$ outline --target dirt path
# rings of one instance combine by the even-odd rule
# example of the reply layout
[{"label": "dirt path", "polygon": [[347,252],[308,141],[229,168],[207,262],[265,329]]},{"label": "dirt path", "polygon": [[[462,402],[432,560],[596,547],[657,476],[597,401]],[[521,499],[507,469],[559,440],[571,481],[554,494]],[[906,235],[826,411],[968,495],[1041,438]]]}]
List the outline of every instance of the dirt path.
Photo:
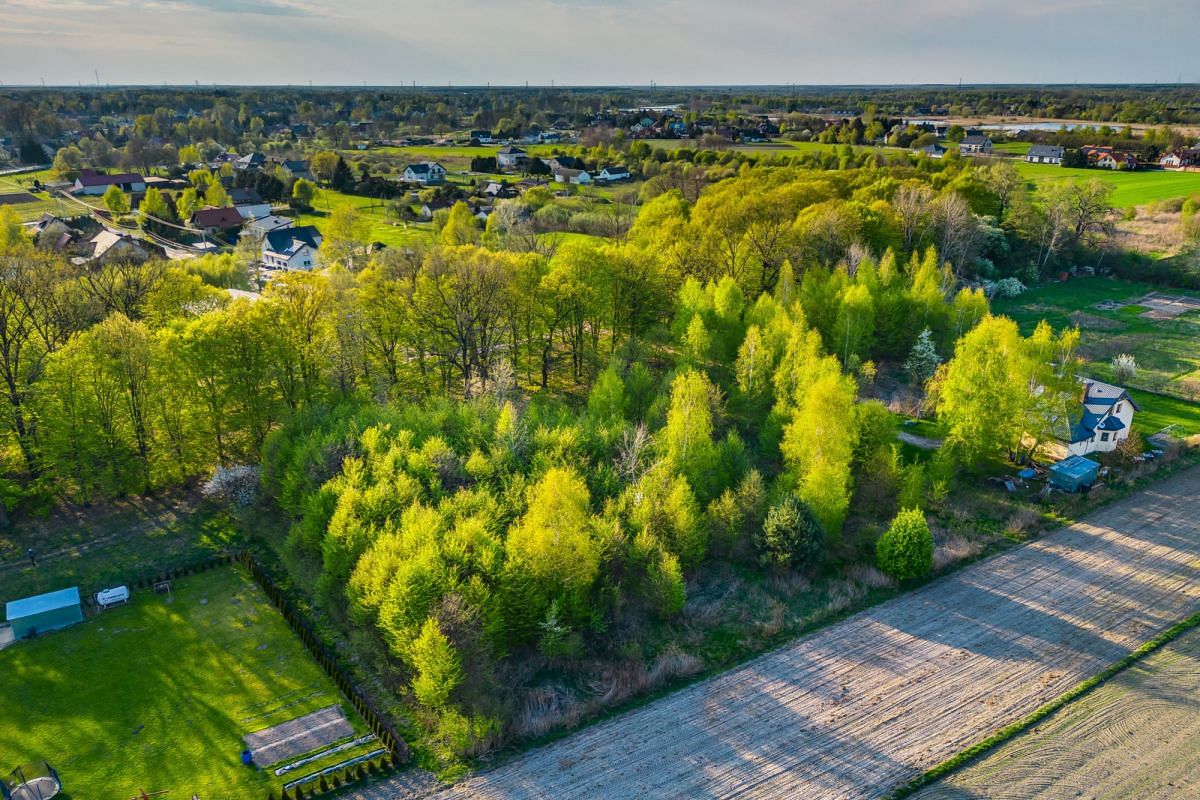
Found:
[{"label": "dirt path", "polygon": [[[1153,635],[1200,608],[1200,469],[1192,469],[1091,515],[1088,520],[962,570],[710,680],[536,750],[440,793],[439,798],[702,798],[729,797],[874,798],[1101,670]],[[390,794],[383,788],[371,797],[410,797],[411,784]]]},{"label": "dirt path", "polygon": [[1193,800],[1200,795],[1200,629],[1195,629],[1066,707],[980,761],[917,794],[918,800],[974,800],[978,798],[1037,800],[1084,797],[1172,800]]},{"label": "dirt path", "polygon": [[906,431],[901,431],[897,433],[897,438],[901,441],[922,449],[929,450],[935,450],[940,448],[943,444],[943,440],[920,436]]}]

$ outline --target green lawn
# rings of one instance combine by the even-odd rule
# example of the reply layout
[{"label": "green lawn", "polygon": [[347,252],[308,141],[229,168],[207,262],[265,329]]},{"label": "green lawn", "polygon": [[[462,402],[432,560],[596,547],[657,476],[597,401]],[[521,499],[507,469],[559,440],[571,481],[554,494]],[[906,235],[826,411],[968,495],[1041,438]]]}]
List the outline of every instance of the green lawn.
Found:
[{"label": "green lawn", "polygon": [[390,247],[402,246],[432,233],[428,223],[402,223],[390,213],[390,203],[376,199],[341,193],[333,189],[321,188],[314,199],[314,213],[302,214],[297,217],[296,225],[313,225],[323,230],[327,222],[329,213],[335,208],[347,205],[355,209],[370,225],[369,238],[372,242],[378,241]]},{"label": "green lawn", "polygon": [[[59,771],[65,796],[81,800],[129,800],[142,787],[148,792],[168,790],[167,798],[187,799],[194,793],[205,799],[265,797],[267,789],[283,785],[272,773],[241,765],[242,736],[340,702],[358,732],[366,728],[241,567],[226,567],[176,581],[170,598],[150,593],[136,593],[131,603],[87,619],[83,624],[0,650],[0,696],[5,698],[4,714],[0,716],[0,768],[5,772],[19,764],[44,759]],[[325,764],[318,762],[288,776],[302,776]]]},{"label": "green lawn", "polygon": [[[74,215],[78,213],[77,208],[67,202],[51,198],[46,191],[32,195],[36,198],[35,202],[14,204],[8,205],[22,222],[37,220],[45,213]],[[0,176],[0,194],[28,192],[35,177],[44,182],[53,178],[46,169],[38,172],[24,173],[13,175]]]},{"label": "green lawn", "polygon": [[1050,180],[1076,179],[1081,180],[1100,179],[1114,186],[1113,203],[1122,208],[1147,204],[1161,200],[1184,197],[1200,193],[1200,173],[1190,172],[1185,173],[1156,170],[1144,170],[1129,172],[1116,172],[1100,169],[1066,168],[1052,165],[1027,163],[1023,160],[1014,160],[1017,170],[1034,184]]},{"label": "green lawn", "polygon": [[[1012,317],[1027,335],[1043,319],[1058,329],[1075,325],[1082,331],[1080,353],[1088,362],[1087,373],[1101,380],[1115,381],[1110,363],[1113,356],[1123,353],[1133,354],[1139,371],[1126,388],[1161,393],[1149,395],[1136,424],[1145,432],[1154,432],[1173,422],[1179,422],[1187,433],[1200,433],[1200,406],[1183,399],[1184,381],[1200,379],[1200,313],[1190,312],[1171,320],[1149,320],[1138,315],[1145,309],[1133,303],[1148,292],[1157,291],[1168,294],[1189,294],[1183,291],[1105,277],[1087,277],[1032,288],[1017,298],[996,300],[991,304],[994,312]],[[1102,310],[1095,307],[1104,299],[1130,304],[1115,310]]]},{"label": "green lawn", "polygon": [[1028,152],[1032,145],[1028,142],[1005,142],[1003,143],[995,144],[993,148],[995,152],[1015,154],[1023,156]]},{"label": "green lawn", "polygon": [[1200,434],[1200,404],[1194,403],[1178,398],[1134,389],[1130,389],[1129,394],[1138,405],[1139,411],[1135,414],[1133,427],[1146,435],[1156,433],[1171,425],[1177,426],[1174,432],[1178,436],[1188,436]]}]

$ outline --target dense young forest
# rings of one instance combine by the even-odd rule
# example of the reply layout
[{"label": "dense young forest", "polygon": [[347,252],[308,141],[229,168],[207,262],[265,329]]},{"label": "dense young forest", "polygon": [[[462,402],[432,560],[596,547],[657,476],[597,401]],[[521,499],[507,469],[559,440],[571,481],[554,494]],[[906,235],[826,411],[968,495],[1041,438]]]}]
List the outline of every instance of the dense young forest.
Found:
[{"label": "dense young forest", "polygon": [[[574,720],[566,711],[530,722],[530,709],[557,702],[544,678],[637,659],[650,670],[631,683],[644,687],[703,666],[673,641],[693,576],[715,563],[753,574],[798,581],[832,565],[868,562],[900,580],[928,573],[933,544],[920,512],[943,502],[958,476],[1052,436],[1071,400],[1078,333],[1042,327],[1026,339],[1008,319],[990,316],[986,292],[1007,292],[1065,257],[1096,259],[1110,211],[1103,186],[1065,182],[1033,194],[1004,167],[977,168],[956,158],[894,164],[857,156],[826,169],[728,163],[655,178],[632,224],[613,235],[546,246],[517,214],[496,213],[483,231],[462,207],[443,218],[436,238],[409,248],[369,249],[349,210],[322,247],[327,270],[286,273],[251,300],[220,289],[239,268],[237,254],[174,262],[80,266],[37,248],[8,213],[0,208],[0,358],[8,454],[6,505],[33,508],[59,497],[88,502],[176,485],[217,469],[216,485],[261,476],[262,507],[287,515],[287,552],[319,575],[314,592],[334,615],[372,632],[419,737],[444,764]],[[895,444],[895,416],[872,392],[881,373],[907,386],[947,429],[948,443],[933,459],[905,458]]]}]

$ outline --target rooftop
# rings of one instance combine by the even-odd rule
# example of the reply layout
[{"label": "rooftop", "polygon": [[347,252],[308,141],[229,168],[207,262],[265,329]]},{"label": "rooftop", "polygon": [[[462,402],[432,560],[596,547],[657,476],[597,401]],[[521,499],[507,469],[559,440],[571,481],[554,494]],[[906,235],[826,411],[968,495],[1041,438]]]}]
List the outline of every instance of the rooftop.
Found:
[{"label": "rooftop", "polygon": [[48,611],[76,606],[81,602],[78,587],[69,588],[8,602],[6,606],[6,620],[11,621],[36,615]]}]

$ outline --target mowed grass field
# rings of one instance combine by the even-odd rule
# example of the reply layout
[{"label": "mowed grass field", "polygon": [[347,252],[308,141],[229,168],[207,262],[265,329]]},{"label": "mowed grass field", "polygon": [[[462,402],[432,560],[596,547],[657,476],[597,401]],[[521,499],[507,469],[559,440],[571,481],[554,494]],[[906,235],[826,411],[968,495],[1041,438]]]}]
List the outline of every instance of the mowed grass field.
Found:
[{"label": "mowed grass field", "polygon": [[1195,629],[1068,705],[975,763],[916,794],[920,800],[965,800],[977,798],[1022,798],[1026,800],[1055,800],[1080,797],[1137,800],[1190,800],[1200,796],[1200,698],[1196,695],[1200,677],[1200,630]]},{"label": "mowed grass field", "polygon": [[[38,219],[45,213],[63,214],[64,212],[72,213],[62,202],[52,198],[44,191],[31,195],[34,201],[12,203],[7,205],[23,223]],[[0,176],[0,195],[11,195],[28,193],[35,179],[44,182],[55,179],[50,169],[31,172]]]},{"label": "mowed grass field", "polygon": [[[129,800],[142,788],[185,800],[195,794],[205,800],[262,797],[283,784],[273,773],[241,765],[242,736],[340,702],[357,732],[366,728],[245,571],[239,567],[226,567],[174,581],[171,596],[137,592],[129,605],[113,608],[76,626],[17,643],[0,652],[0,694],[5,700],[0,720],[0,770],[6,772],[19,764],[45,759],[60,773],[65,796],[81,800]],[[305,775],[326,764],[318,762],[290,774],[289,778]]]},{"label": "mowed grass field", "polygon": [[1074,179],[1079,180],[1099,179],[1114,186],[1113,203],[1120,208],[1139,206],[1155,202],[1200,194],[1200,172],[1176,172],[1160,170],[1140,170],[1129,172],[1117,172],[1100,169],[1066,168],[1053,165],[1029,163],[1015,158],[1013,162],[1022,175],[1035,185],[1046,181]]},{"label": "mowed grass field", "polygon": [[[993,312],[1014,318],[1025,334],[1031,333],[1041,319],[1058,328],[1078,326],[1082,334],[1080,353],[1088,361],[1087,374],[1106,381],[1115,381],[1110,362],[1115,355],[1127,353],[1135,357],[1139,373],[1128,385],[1142,409],[1135,419],[1135,426],[1150,434],[1172,424],[1180,426],[1180,432],[1188,435],[1200,433],[1200,406],[1184,398],[1187,382],[1200,379],[1200,312],[1190,312],[1170,320],[1153,320],[1140,316],[1146,309],[1135,302],[1150,292],[1178,295],[1187,292],[1105,277],[1086,277],[1032,288],[1016,298],[993,300]],[[1097,304],[1107,300],[1129,304],[1117,310],[1098,309]]]},{"label": "mowed grass field", "polygon": [[322,187],[318,192],[313,204],[314,212],[298,215],[296,225],[314,225],[323,231],[333,209],[343,206],[351,206],[361,216],[368,226],[368,237],[371,242],[381,242],[389,247],[401,247],[417,239],[431,235],[432,231],[429,223],[401,222],[391,214],[389,201],[346,194]]},{"label": "mowed grass field", "polygon": [[[1088,372],[1101,380],[1114,380],[1111,365],[1112,356],[1128,352],[1138,363],[1138,376],[1129,382],[1132,389],[1164,393],[1173,397],[1154,398],[1152,402],[1159,407],[1171,407],[1166,416],[1187,428],[1189,433],[1200,433],[1200,406],[1186,401],[1190,382],[1200,379],[1200,312],[1189,312],[1173,319],[1148,319],[1140,315],[1147,310],[1136,302],[1152,291],[1170,295],[1189,295],[1188,291],[1105,277],[1083,277],[1064,282],[1040,285],[1013,299],[991,301],[994,312],[1014,318],[1024,333],[1030,333],[1043,318],[1057,329],[1078,324],[1082,337],[1079,353],[1088,360]],[[1096,306],[1105,299],[1128,304],[1111,311]]]}]

